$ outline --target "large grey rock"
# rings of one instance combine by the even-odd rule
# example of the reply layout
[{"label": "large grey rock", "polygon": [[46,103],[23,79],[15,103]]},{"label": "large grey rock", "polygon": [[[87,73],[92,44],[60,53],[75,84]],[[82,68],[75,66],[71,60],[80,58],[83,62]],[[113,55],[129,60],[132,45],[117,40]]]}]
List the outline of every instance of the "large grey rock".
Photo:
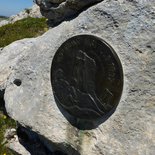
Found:
[{"label": "large grey rock", "polygon": [[35,0],[36,2],[40,7],[41,12],[43,15],[44,16],[49,19],[51,24],[55,24],[58,23],[67,18],[71,18],[75,15],[82,11],[88,7],[96,3],[103,1],[104,0]]},{"label": "large grey rock", "polygon": [[[41,139],[49,148],[53,147],[59,150],[63,150],[70,155],[72,154],[91,155],[115,155],[129,155],[133,154],[140,155],[155,155],[155,48],[154,44],[155,40],[155,14],[154,1],[124,1],[120,0],[116,1],[111,0],[107,0],[96,5],[81,13],[76,19],[62,23],[56,27],[50,30],[40,37],[33,39],[27,39],[16,42],[4,48],[0,53],[0,88],[5,90],[5,96],[6,108],[10,116],[25,126],[30,128],[39,134]],[[57,106],[53,95],[50,78],[51,65],[53,57],[60,45],[69,38],[80,34],[92,34],[101,37],[111,45],[118,55],[122,63],[124,72],[124,88],[121,100],[116,110],[111,117],[94,129],[90,130],[80,130],[70,124],[70,123],[63,115]],[[20,82],[14,79],[21,79],[21,85],[17,86]]]}]

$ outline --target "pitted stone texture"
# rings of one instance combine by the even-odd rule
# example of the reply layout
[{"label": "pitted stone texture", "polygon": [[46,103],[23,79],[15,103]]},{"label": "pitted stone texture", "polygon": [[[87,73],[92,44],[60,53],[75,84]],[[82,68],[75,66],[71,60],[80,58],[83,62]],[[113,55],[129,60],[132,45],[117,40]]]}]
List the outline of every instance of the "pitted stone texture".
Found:
[{"label": "pitted stone texture", "polygon": [[54,23],[58,23],[64,20],[64,19],[71,18],[75,15],[76,15],[81,11],[87,7],[88,7],[96,3],[103,1],[104,0],[35,0],[38,5],[40,6],[42,15],[49,19],[51,23],[56,24]]},{"label": "pitted stone texture", "polygon": [[[129,155],[133,154],[140,155],[155,155],[155,66],[155,49],[154,45],[155,39],[155,13],[154,2],[135,3],[130,1],[120,1],[106,0],[82,13],[75,19],[68,22],[64,22],[58,26],[50,30],[42,36],[35,39],[26,40],[13,43],[2,50],[0,56],[0,73],[4,70],[9,71],[4,76],[1,82],[1,88],[5,88],[5,97],[6,107],[9,115],[22,124],[29,127],[34,131],[38,133],[48,140],[45,144],[50,147],[52,143],[60,149],[64,150],[69,154],[75,154],[74,149],[82,155],[115,155]],[[92,34],[101,37],[113,47],[121,60],[124,72],[124,88],[122,97],[118,107],[113,115],[105,122],[95,129],[82,131],[72,126],[65,118],[58,108],[55,102],[52,91],[50,79],[51,63],[55,53],[62,43],[71,37],[80,34]],[[16,79],[21,79],[22,83],[20,87],[12,83]]]}]

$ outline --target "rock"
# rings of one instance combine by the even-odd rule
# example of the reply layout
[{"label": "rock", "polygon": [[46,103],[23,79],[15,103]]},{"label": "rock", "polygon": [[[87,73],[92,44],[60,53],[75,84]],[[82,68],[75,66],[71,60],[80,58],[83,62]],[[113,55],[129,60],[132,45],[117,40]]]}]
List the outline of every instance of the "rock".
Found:
[{"label": "rock", "polygon": [[[51,151],[41,142],[39,137],[38,134],[37,134],[29,129],[27,129],[23,127],[19,124],[18,125],[17,131],[14,129],[13,131],[12,129],[10,130],[7,130],[5,136],[7,136],[6,139],[6,143],[5,143],[8,148],[14,152],[21,155],[61,155],[66,155],[59,151]],[[10,134],[13,135],[10,139]]]},{"label": "rock", "polygon": [[18,14],[17,15],[13,15],[9,18],[7,19],[9,20],[4,20],[0,21],[0,27],[10,23],[13,23],[19,20],[30,17],[37,18],[42,18],[42,16],[40,12],[39,6],[35,4],[31,7],[33,8],[26,9],[22,11]]},{"label": "rock", "polygon": [[6,145],[9,149],[18,154],[25,155],[30,155],[30,154],[26,149],[19,141],[19,139],[16,133],[16,129],[12,128],[13,129],[7,129],[5,133],[4,138],[3,145]]},{"label": "rock", "polygon": [[9,21],[7,20],[4,20],[0,21],[0,27],[9,23]]},{"label": "rock", "polygon": [[30,10],[30,14],[29,12],[30,17],[38,18],[42,18],[44,16],[42,16],[40,11],[40,7],[37,6],[39,5],[34,4]]},{"label": "rock", "polygon": [[4,136],[5,138],[4,142],[2,143],[4,144],[11,150],[14,152],[18,153],[16,154],[27,155],[35,154],[38,155],[53,155],[53,152],[49,151],[45,146],[40,140],[38,135],[30,130],[23,127],[19,124],[18,125],[17,131],[16,129],[7,129],[7,130]]},{"label": "rock", "polygon": [[[11,117],[21,123],[23,126],[28,127],[40,135],[40,138],[48,148],[58,150],[64,152],[69,155],[73,154],[76,155],[105,155],[126,155],[130,154],[143,155],[155,155],[155,64],[155,48],[154,44],[155,38],[155,14],[154,1],[124,1],[120,0],[114,1],[110,0],[106,0],[85,10],[76,18],[72,20],[64,22],[45,33],[43,36],[33,39],[26,39],[13,43],[2,50],[0,56],[0,89],[5,89],[5,99],[7,112]],[[91,34],[102,38],[111,45],[118,55],[122,63],[124,74],[124,88],[120,103],[114,113],[106,121],[102,120],[94,129],[88,130],[80,130],[75,126],[76,122],[72,126],[71,124],[57,106],[53,94],[50,77],[52,60],[57,50],[64,41],[73,36],[80,34]],[[16,84],[19,80],[21,85]]]},{"label": "rock", "polygon": [[29,15],[25,10],[16,15],[11,16],[10,18],[10,22],[13,23],[17,21],[28,17]]},{"label": "rock", "polygon": [[39,8],[36,4],[31,7],[33,8],[26,9],[18,14],[16,15],[11,16],[10,19],[11,23],[13,23],[19,20],[29,17],[37,18],[41,18],[42,16],[40,12],[40,9]]},{"label": "rock", "polygon": [[27,151],[25,147],[21,144],[20,143],[17,135],[15,135],[14,138],[9,141],[9,144],[8,142],[6,146],[11,150],[17,153],[17,154],[24,155],[31,155],[29,151]]},{"label": "rock", "polygon": [[88,1],[80,0],[36,0],[36,3],[40,6],[42,15],[49,19],[51,23],[55,24],[58,23],[67,18],[71,18],[76,15],[80,12],[94,4],[97,3],[101,2],[103,0],[86,0]]},{"label": "rock", "polygon": [[13,129],[7,129],[4,136],[5,139],[9,140],[13,138],[14,138],[14,137],[16,134],[16,129],[12,128]]}]

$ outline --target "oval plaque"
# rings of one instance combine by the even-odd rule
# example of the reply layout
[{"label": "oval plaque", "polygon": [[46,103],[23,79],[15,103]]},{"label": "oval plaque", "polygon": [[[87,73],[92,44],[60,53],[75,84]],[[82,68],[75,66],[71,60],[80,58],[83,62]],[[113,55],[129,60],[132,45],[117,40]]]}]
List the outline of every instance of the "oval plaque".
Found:
[{"label": "oval plaque", "polygon": [[121,63],[113,48],[100,38],[90,35],[79,35],[71,38],[62,44],[56,53],[53,60],[52,64],[51,75],[51,79],[54,95],[58,104],[66,111],[71,115],[77,118],[82,119],[91,120],[99,118],[104,116],[112,110],[117,107],[122,93],[123,85],[123,73]]}]

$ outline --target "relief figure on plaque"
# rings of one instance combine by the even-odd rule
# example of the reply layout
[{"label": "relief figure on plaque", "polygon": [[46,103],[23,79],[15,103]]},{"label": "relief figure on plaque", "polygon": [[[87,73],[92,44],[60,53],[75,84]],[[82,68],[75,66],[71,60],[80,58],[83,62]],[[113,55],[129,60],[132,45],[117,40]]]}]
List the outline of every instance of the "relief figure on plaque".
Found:
[{"label": "relief figure on plaque", "polygon": [[[80,50],[74,53],[73,63],[72,70],[70,77],[67,79],[63,71],[64,70],[60,68],[57,70],[57,74],[55,79],[55,83],[59,89],[59,98],[65,103],[64,105],[61,101],[61,105],[68,109],[73,108],[71,109],[77,108],[86,111],[90,111],[98,115],[99,116],[105,113],[101,110],[104,108],[101,101],[100,100],[97,96],[95,92],[95,88],[96,64],[95,60],[90,57],[84,52]],[[63,91],[62,93],[60,92]]]},{"label": "relief figure on plaque", "polygon": [[87,35],[79,35],[71,37],[67,40],[60,46],[55,55],[52,64],[52,72],[51,72],[53,92],[54,92],[54,96],[57,101],[56,103],[61,106],[62,109],[67,112],[72,116],[76,118],[88,120],[94,120],[105,116],[116,108],[119,102],[122,93],[123,87],[123,74],[122,67],[120,61],[115,52],[110,45],[101,38],[95,36]]}]

